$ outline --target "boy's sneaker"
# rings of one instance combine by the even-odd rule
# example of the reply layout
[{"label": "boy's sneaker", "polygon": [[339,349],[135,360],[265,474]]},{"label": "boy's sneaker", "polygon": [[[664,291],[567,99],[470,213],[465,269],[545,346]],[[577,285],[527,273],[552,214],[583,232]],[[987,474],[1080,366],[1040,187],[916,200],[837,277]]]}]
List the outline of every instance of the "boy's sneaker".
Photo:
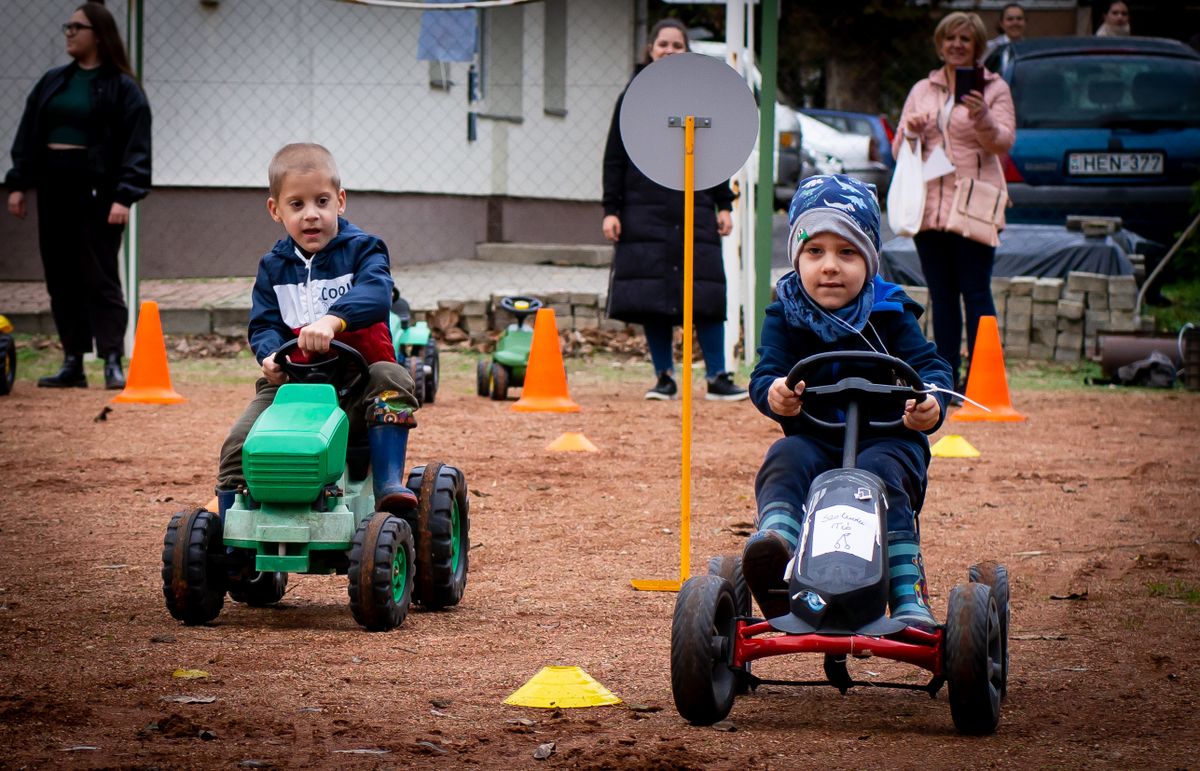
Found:
[{"label": "boy's sneaker", "polygon": [[736,386],[733,382],[731,374],[724,371],[708,381],[706,400],[737,401],[745,399],[749,397],[747,389]]},{"label": "boy's sneaker", "polygon": [[750,590],[765,618],[770,619],[787,614],[790,608],[785,575],[786,566],[791,558],[791,548],[783,535],[774,530],[760,530],[750,536],[744,548],[742,563],[743,574]]},{"label": "boy's sneaker", "polygon": [[646,392],[644,398],[647,400],[670,400],[675,398],[678,390],[675,382],[669,373],[664,372],[659,374],[658,382],[655,386]]}]

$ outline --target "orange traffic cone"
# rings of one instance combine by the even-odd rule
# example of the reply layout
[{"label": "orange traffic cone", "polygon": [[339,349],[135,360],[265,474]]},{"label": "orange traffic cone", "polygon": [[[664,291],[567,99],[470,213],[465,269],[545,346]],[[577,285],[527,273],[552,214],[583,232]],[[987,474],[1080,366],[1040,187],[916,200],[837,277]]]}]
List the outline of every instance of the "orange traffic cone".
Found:
[{"label": "orange traffic cone", "polygon": [[171,384],[157,303],[153,301],[144,301],[141,305],[136,329],[133,354],[131,358],[126,386],[122,392],[111,400],[113,402],[170,404],[185,401],[185,397],[174,391]]},{"label": "orange traffic cone", "polygon": [[982,316],[979,321],[967,384],[966,397],[987,407],[990,412],[967,402],[957,411],[950,416],[950,420],[1012,422],[1025,421],[1025,416],[1012,408],[1007,382],[1006,372],[996,318],[992,316]]},{"label": "orange traffic cone", "polygon": [[539,411],[562,412],[580,412],[580,406],[569,398],[566,376],[556,324],[554,309],[542,308],[537,311],[529,358],[521,398],[510,407],[513,411],[534,412]]}]

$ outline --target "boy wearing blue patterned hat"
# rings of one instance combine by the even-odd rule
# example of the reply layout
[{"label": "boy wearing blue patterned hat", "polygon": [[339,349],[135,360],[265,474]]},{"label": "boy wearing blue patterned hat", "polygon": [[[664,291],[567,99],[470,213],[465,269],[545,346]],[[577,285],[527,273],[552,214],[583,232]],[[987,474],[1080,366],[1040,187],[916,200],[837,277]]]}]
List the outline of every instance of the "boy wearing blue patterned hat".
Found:
[{"label": "boy wearing blue patterned hat", "polygon": [[[789,390],[785,377],[796,362],[821,352],[866,350],[889,354],[910,364],[926,384],[951,389],[951,370],[916,323],[923,309],[897,286],[879,278],[880,214],[873,187],[841,174],[809,177],[798,187],[789,210],[789,253],[794,269],[779,280],[776,288],[778,300],[767,307],[760,336],[759,361],[750,379],[750,396],[760,411],[780,424],[785,436],[770,447],[756,478],[757,530],[747,542],[742,560],[746,581],[766,618],[788,614],[785,570],[801,534],[803,509],[811,482],[822,472],[841,466],[842,433],[825,431],[802,421],[804,381]],[[927,436],[941,426],[947,397],[938,392],[918,405],[909,399],[901,428],[889,430],[861,429],[857,465],[883,479],[888,494],[889,602],[892,618],[930,629],[937,625],[929,610],[916,516],[924,497],[930,452]],[[849,374],[848,365],[838,365],[838,379]],[[813,414],[818,418],[836,420],[832,413]]]}]

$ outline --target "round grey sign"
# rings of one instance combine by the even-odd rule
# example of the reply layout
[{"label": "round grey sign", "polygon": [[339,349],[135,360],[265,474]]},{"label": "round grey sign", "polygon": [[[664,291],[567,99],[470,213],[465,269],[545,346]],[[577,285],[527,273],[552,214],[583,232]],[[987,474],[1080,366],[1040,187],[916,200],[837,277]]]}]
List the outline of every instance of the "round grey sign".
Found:
[{"label": "round grey sign", "polygon": [[621,135],[629,157],[642,173],[660,185],[677,190],[684,190],[684,118],[690,114],[696,119],[694,172],[696,189],[707,189],[728,179],[743,165],[753,149],[758,130],[758,107],[748,86],[735,70],[722,61],[698,53],[681,53],[664,57],[643,69],[628,86],[619,117]]}]

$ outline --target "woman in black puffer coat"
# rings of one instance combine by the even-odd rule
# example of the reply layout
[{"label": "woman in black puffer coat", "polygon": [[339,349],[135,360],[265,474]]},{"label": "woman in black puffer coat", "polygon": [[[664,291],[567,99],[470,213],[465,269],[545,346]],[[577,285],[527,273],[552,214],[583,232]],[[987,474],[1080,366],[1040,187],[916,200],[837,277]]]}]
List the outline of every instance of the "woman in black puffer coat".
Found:
[{"label": "woman in black puffer coat", "polygon": [[[658,381],[644,396],[648,399],[673,399],[678,390],[673,377],[673,331],[682,322],[684,237],[683,228],[683,196],[648,179],[631,161],[620,136],[619,119],[624,93],[616,103],[606,145],[603,170],[604,237],[616,244],[608,295],[608,317],[643,325]],[[730,233],[733,195],[727,182],[694,194],[694,324],[705,362],[708,399],[737,400],[748,398],[747,390],[735,386],[724,364],[724,331],[726,288],[720,237]],[[687,28],[673,19],[664,19],[652,28],[644,66],[663,57],[688,50]]]}]

